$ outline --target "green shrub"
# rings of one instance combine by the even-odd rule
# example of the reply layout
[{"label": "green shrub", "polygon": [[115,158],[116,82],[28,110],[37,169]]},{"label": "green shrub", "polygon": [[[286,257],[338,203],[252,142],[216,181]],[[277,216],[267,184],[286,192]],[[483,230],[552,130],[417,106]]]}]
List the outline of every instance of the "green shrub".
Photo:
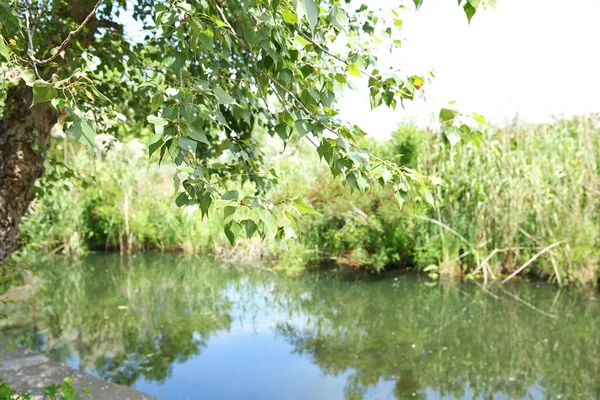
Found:
[{"label": "green shrub", "polygon": [[[44,252],[61,251],[67,254],[79,254],[86,250],[181,250],[191,253],[218,253],[234,260],[251,261],[251,257],[275,262],[275,267],[296,271],[311,263],[329,263],[334,260],[352,267],[378,271],[390,267],[436,270],[440,274],[461,274],[475,271],[489,256],[487,272],[499,276],[511,273],[547,246],[559,242],[529,266],[525,273],[562,283],[596,283],[600,274],[599,259],[600,235],[598,166],[600,162],[600,120],[596,118],[579,118],[548,125],[528,125],[489,130],[481,146],[456,146],[453,150],[438,134],[408,126],[401,127],[386,141],[364,141],[375,153],[438,179],[442,184],[431,188],[436,202],[435,210],[417,199],[411,199],[400,209],[392,194],[385,190],[374,190],[360,196],[329,176],[326,165],[299,143],[282,151],[279,142],[265,139],[266,148],[279,179],[279,186],[270,194],[274,200],[299,193],[322,214],[301,221],[303,232],[298,242],[287,243],[289,254],[272,241],[260,244],[255,241],[238,241],[232,249],[221,231],[220,218],[216,213],[203,220],[189,208],[182,210],[173,205],[172,167],[149,165],[139,143],[112,143],[112,150],[101,152],[101,158],[92,159],[84,152],[75,153],[69,164],[76,171],[95,170],[95,181],[88,187],[77,177],[61,176],[33,206],[22,227],[28,241],[28,248]],[[237,188],[244,193],[253,189]]]}]

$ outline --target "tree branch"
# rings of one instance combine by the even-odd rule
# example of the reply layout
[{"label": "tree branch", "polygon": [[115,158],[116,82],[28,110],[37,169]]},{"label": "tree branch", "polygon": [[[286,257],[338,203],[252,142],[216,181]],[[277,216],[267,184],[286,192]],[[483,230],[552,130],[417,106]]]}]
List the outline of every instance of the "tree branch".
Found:
[{"label": "tree branch", "polygon": [[94,7],[88,16],[84,20],[78,28],[70,32],[65,40],[61,44],[55,54],[48,58],[43,60],[36,60],[32,53],[31,56],[35,64],[40,65],[48,64],[58,57],[60,54],[66,47],[72,39],[72,38],[78,34],[95,14],[97,10],[102,2],[102,0],[99,0]]}]

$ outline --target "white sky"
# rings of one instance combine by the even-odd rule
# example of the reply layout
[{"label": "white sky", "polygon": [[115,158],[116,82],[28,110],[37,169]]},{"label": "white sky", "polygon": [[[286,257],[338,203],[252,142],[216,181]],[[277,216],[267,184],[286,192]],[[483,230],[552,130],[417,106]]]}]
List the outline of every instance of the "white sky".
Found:
[{"label": "white sky", "polygon": [[[435,69],[436,77],[431,85],[425,85],[427,102],[420,101],[396,112],[390,111],[384,106],[370,112],[367,93],[348,92],[341,104],[342,117],[358,125],[376,137],[387,136],[400,122],[411,120],[420,125],[430,123],[437,118],[432,115],[450,100],[456,100],[460,111],[482,113],[487,119],[497,123],[509,122],[518,114],[519,119],[534,122],[550,121],[553,115],[567,116],[600,110],[600,0],[497,0],[497,9],[479,10],[469,25],[463,12],[455,0],[426,0],[418,12],[409,12],[405,15],[403,34],[406,39],[401,53],[381,59],[383,63],[422,73]],[[388,0],[370,0],[369,4],[390,4]]]}]

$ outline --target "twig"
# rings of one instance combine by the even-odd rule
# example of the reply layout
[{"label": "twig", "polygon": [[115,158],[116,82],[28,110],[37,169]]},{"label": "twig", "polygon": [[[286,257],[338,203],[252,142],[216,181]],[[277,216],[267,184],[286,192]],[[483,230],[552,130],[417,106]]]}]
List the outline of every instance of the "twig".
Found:
[{"label": "twig", "polygon": [[[180,136],[182,135],[181,124],[181,115],[180,111],[181,107],[180,104],[177,109],[177,128]],[[182,67],[179,71],[179,78],[180,88],[183,88],[183,78],[182,71],[183,73],[183,69]]]},{"label": "twig", "polygon": [[[562,281],[559,273],[558,268],[555,257],[555,254],[552,250],[550,253],[551,261],[559,286],[562,286]],[[521,233],[531,240],[537,243],[539,243],[539,239],[536,238],[527,232],[519,226],[518,229]]]},{"label": "twig", "polygon": [[559,287],[562,286],[562,283],[560,275],[558,270],[558,266],[556,260],[554,256],[554,252],[550,252],[550,255],[551,261]]},{"label": "twig", "polygon": [[46,59],[42,60],[37,60],[31,55],[33,58],[35,63],[39,65],[43,65],[51,62],[59,56],[60,54],[66,47],[75,35],[77,35],[84,27],[95,14],[97,10],[102,2],[102,0],[99,0],[96,4],[93,9],[90,13],[84,20],[78,28],[70,32],[65,40],[61,44],[55,54]]},{"label": "twig", "polygon": [[519,273],[528,266],[540,256],[546,252],[559,245],[563,243],[564,239],[559,241],[554,243],[546,247],[532,257],[519,268],[502,281],[501,284],[505,284],[507,282]]},{"label": "twig", "polygon": [[38,79],[42,79],[40,75],[37,68],[33,45],[33,30],[30,22],[31,12],[31,6],[27,0],[27,10],[25,13],[26,23],[26,27],[28,39],[28,46],[27,55],[31,60],[33,64],[34,71]]},{"label": "twig", "polygon": [[501,251],[500,250],[496,248],[483,260],[480,264],[472,273],[472,275],[476,275],[479,271],[479,270],[483,268],[485,264],[487,264],[490,259],[497,253]]},{"label": "twig", "polygon": [[492,278],[492,279],[496,280],[496,277],[492,270],[490,265],[487,263],[486,262],[486,267],[484,268],[487,268],[489,273],[491,274]]},{"label": "twig", "polygon": [[454,259],[452,262],[455,263],[459,261],[463,258],[471,254],[471,251],[469,250],[464,252]]},{"label": "twig", "polygon": [[[294,30],[304,39],[319,49],[323,52],[335,59],[341,62],[347,66],[350,66],[351,64],[349,61],[344,59],[337,55],[332,53],[320,44],[314,41],[300,30],[294,26]],[[380,78],[374,76],[365,71],[366,70],[359,69],[360,73],[368,77],[376,80],[381,81]]]},{"label": "twig", "polygon": [[534,237],[526,231],[519,226],[518,229],[519,231],[529,239],[535,242],[539,242],[539,240],[538,239]]}]

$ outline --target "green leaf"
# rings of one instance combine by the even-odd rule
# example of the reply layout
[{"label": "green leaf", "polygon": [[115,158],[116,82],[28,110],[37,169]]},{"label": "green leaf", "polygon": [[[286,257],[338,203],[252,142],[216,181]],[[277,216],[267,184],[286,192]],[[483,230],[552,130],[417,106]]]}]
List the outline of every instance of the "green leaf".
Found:
[{"label": "green leaf", "polygon": [[426,202],[435,208],[435,205],[434,200],[432,194],[429,190],[425,189],[423,192],[423,196]]},{"label": "green leaf", "polygon": [[188,125],[188,135],[193,139],[199,142],[204,143],[208,145],[210,145],[210,143],[206,135],[200,126],[196,124],[191,124],[193,125]]},{"label": "green leaf", "polygon": [[290,254],[289,249],[286,243],[285,242],[285,234],[283,230],[283,229],[278,231],[276,236],[275,239],[276,243],[288,254]]},{"label": "green leaf", "polygon": [[112,101],[97,89],[94,85],[90,85],[89,87],[90,89],[94,94],[95,95],[105,101],[112,103]]},{"label": "green leaf", "polygon": [[400,190],[395,190],[394,192],[394,196],[399,204],[401,210],[406,199],[406,193]]},{"label": "green leaf", "polygon": [[387,184],[391,176],[391,172],[388,169],[384,168],[381,173],[381,176],[384,182],[385,183]]},{"label": "green leaf", "polygon": [[457,116],[457,112],[454,110],[446,108],[442,108],[440,111],[439,117],[439,121],[443,123],[451,121]]},{"label": "green leaf", "polygon": [[292,214],[288,211],[285,211],[285,214],[288,219],[292,224],[297,231],[300,231],[299,223],[297,218]]},{"label": "green leaf", "polygon": [[224,209],[224,214],[223,219],[224,223],[230,222],[229,221],[237,209],[237,207],[233,206],[226,206]]},{"label": "green leaf", "polygon": [[297,24],[298,22],[298,17],[296,13],[295,13],[291,10],[285,10],[282,12],[282,16],[285,23],[292,24]]},{"label": "green leaf", "polygon": [[473,113],[473,118],[479,123],[487,126],[487,122],[483,116],[479,114],[475,113]]},{"label": "green leaf", "polygon": [[33,83],[33,101],[31,106],[41,103],[47,102],[57,97],[58,93],[52,84],[41,80],[38,80]]},{"label": "green leaf", "polygon": [[416,9],[419,9],[422,4],[423,4],[423,0],[413,0]]},{"label": "green leaf", "polygon": [[224,231],[225,234],[228,240],[232,246],[234,245],[236,240],[236,236],[234,232],[231,228],[231,224],[230,226],[229,224],[225,226]]},{"label": "green leaf", "polygon": [[222,200],[238,200],[239,192],[236,190],[232,190],[224,193],[221,197]]},{"label": "green leaf", "polygon": [[21,78],[23,79],[27,86],[28,86],[32,87],[36,79],[35,73],[32,70],[28,69],[24,69],[21,74]]},{"label": "green leaf", "polygon": [[215,94],[218,98],[218,100],[220,104],[227,105],[235,103],[235,102],[234,98],[229,95],[225,90],[220,87],[218,87],[213,90]]},{"label": "green leaf", "polygon": [[94,141],[96,134],[96,130],[94,122],[90,120],[78,118],[68,127],[68,133],[72,135],[77,141],[87,146],[91,149],[93,149]]},{"label": "green leaf", "polygon": [[154,152],[163,146],[164,142],[161,135],[159,134],[155,134],[157,135],[153,135],[150,139],[149,148],[149,157],[151,157]]},{"label": "green leaf", "polygon": [[1,55],[7,60],[5,61],[10,61],[10,55],[11,51],[9,47],[5,44],[4,38],[1,34],[0,36],[0,55]]},{"label": "green leaf", "polygon": [[341,29],[344,30],[346,26],[347,20],[347,16],[345,11],[341,8],[335,5],[333,5],[331,11],[331,23]]},{"label": "green leaf", "polygon": [[360,77],[361,75],[359,68],[356,63],[353,63],[348,66],[348,72],[349,72],[351,76]]},{"label": "green leaf", "polygon": [[259,217],[264,224],[266,228],[269,233],[275,233],[277,230],[277,222],[275,218],[270,211],[263,207],[261,207],[257,209],[257,210]]},{"label": "green leaf", "polygon": [[445,135],[448,140],[449,141],[452,148],[458,143],[461,141],[463,133],[459,128],[455,127],[450,127],[445,131]]},{"label": "green leaf", "polygon": [[164,126],[168,124],[168,121],[165,119],[164,118],[153,115],[148,115],[147,118],[146,118],[148,122],[154,125]]},{"label": "green leaf", "polygon": [[476,12],[476,8],[469,2],[466,2],[463,7],[465,13],[468,19],[469,23]]},{"label": "green leaf", "polygon": [[300,213],[305,214],[312,214],[321,215],[309,205],[300,197],[298,197],[293,200],[296,208]]},{"label": "green leaf", "polygon": [[319,9],[314,0],[298,0],[299,2],[304,4],[304,10],[308,20],[309,24],[311,30],[314,30],[318,20],[319,13]]},{"label": "green leaf", "polygon": [[309,120],[303,119],[298,119],[300,120],[296,120],[294,124],[297,130],[301,137],[303,137],[312,131],[312,127],[310,123]]},{"label": "green leaf", "polygon": [[246,236],[249,240],[254,234],[257,230],[258,228],[256,224],[253,220],[247,219],[248,220],[244,220],[240,223],[244,226]]},{"label": "green leaf", "polygon": [[193,154],[197,153],[196,152],[197,146],[197,142],[186,137],[183,137],[178,139],[178,143],[180,148]]},{"label": "green leaf", "polygon": [[295,239],[298,237],[296,232],[293,228],[288,226],[284,226],[283,229],[285,238],[288,239]]},{"label": "green leaf", "polygon": [[187,194],[183,192],[177,196],[175,200],[175,204],[179,207],[181,207],[187,204],[188,200]]}]

